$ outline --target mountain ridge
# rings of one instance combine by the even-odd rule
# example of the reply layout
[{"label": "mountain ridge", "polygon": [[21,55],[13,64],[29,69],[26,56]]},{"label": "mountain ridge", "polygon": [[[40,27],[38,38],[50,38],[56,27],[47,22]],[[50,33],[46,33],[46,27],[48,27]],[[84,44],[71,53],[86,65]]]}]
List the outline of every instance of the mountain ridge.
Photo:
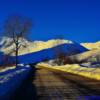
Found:
[{"label": "mountain ridge", "polygon": [[91,50],[92,49],[100,49],[100,41],[96,41],[98,42],[95,42],[91,43],[93,42],[85,43],[81,43],[81,45]]},{"label": "mountain ridge", "polygon": [[[19,51],[19,55],[21,55],[30,52],[28,53],[35,52],[40,51],[40,50],[54,47],[58,45],[66,43],[70,44],[75,43],[73,41],[62,39],[53,39],[46,41],[36,41],[38,40],[31,42],[33,41],[29,41],[25,39],[23,39],[20,41],[22,46],[21,47]],[[13,43],[13,39],[12,38],[4,37],[2,39],[1,37],[0,46],[0,51],[5,53],[8,54],[14,55],[15,48],[15,44]],[[100,41],[99,41],[95,43],[81,43],[79,44],[86,48],[91,50],[92,49],[96,49],[100,48]]]}]

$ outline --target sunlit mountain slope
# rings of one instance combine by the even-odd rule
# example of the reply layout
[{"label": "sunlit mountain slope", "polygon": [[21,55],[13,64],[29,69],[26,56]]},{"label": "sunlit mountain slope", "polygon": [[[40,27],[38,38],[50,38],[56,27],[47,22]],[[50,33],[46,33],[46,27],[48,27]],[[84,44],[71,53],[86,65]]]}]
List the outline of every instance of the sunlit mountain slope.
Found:
[{"label": "sunlit mountain slope", "polygon": [[45,63],[39,63],[38,65],[37,63],[37,68],[46,68],[51,70],[60,71],[65,73],[69,73],[78,75],[89,78],[93,79],[98,80],[100,81],[100,68],[92,68],[82,67],[78,64],[68,64],[60,66],[53,66],[49,64]]},{"label": "sunlit mountain slope", "polygon": [[[80,50],[80,48],[81,46],[78,44],[71,42],[73,41],[67,40],[62,40],[58,39],[54,40],[54,39],[46,41],[36,41],[32,42],[28,41],[25,39],[22,40],[22,39],[18,42],[21,42],[21,48],[19,50],[19,55],[25,54],[28,53],[36,52],[41,50],[51,48],[61,44],[67,43],[65,44],[73,44],[77,45],[77,49],[75,46],[71,48],[74,49]],[[1,51],[7,54],[14,55],[15,50],[15,46],[13,42],[13,39],[6,37],[2,38],[2,39],[0,43],[1,47]]]},{"label": "sunlit mountain slope", "polygon": [[100,57],[100,49],[95,49],[97,50],[93,50],[87,51],[83,53],[78,54],[70,56],[70,59],[73,61],[79,62],[86,61],[89,59],[91,59],[93,57]]},{"label": "sunlit mountain slope", "polygon": [[[56,39],[58,40],[50,40],[46,42],[37,41],[33,42],[31,42],[26,41],[27,43],[25,44],[25,40],[22,41],[23,43],[19,51],[19,62],[22,63],[26,63],[26,64],[30,63],[34,63],[42,61],[46,59],[54,59],[56,55],[56,54],[60,49],[60,52],[64,52],[67,55],[71,55],[81,53],[87,51],[87,49],[79,44],[77,43],[75,43],[71,41],[66,40],[62,40]],[[11,54],[10,55],[14,54],[15,50],[15,46],[13,43],[10,47],[10,45],[5,47],[3,47],[2,46],[1,51],[7,54]],[[5,57],[2,62],[2,59],[0,62],[2,63],[4,62],[5,64],[5,58],[7,59],[9,58]],[[11,61],[15,60],[14,59],[14,58],[11,59],[10,57]]]},{"label": "sunlit mountain slope", "polygon": [[87,48],[91,50],[92,49],[100,49],[100,41],[93,43],[82,43],[80,44]]}]

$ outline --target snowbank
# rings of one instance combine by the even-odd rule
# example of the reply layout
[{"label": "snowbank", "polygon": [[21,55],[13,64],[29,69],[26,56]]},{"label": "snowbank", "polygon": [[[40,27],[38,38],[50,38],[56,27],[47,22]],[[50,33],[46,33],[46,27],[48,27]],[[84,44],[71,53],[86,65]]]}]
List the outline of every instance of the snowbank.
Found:
[{"label": "snowbank", "polygon": [[0,100],[9,100],[10,96],[14,95],[15,92],[18,87],[19,89],[19,87],[22,83],[28,76],[30,72],[31,68],[29,67],[17,67],[19,68],[12,69],[6,70],[8,71],[2,72],[0,74]]},{"label": "snowbank", "polygon": [[81,67],[80,65],[76,64],[71,64],[60,66],[52,66],[48,64],[44,63],[40,63],[36,65],[38,66],[36,67],[47,68],[60,71],[68,73],[70,73],[83,76],[86,77],[98,80],[100,80],[100,68],[93,68]]}]

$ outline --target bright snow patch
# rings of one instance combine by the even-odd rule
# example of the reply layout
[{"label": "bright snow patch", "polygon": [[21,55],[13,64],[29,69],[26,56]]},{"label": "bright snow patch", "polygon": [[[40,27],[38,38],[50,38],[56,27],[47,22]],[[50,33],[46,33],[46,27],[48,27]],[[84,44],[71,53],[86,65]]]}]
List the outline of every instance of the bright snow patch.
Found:
[{"label": "bright snow patch", "polygon": [[44,63],[41,63],[37,64],[37,67],[45,68],[49,68],[50,69],[62,71],[68,73],[66,72],[79,75],[90,78],[98,80],[100,80],[100,68],[93,68],[81,67],[80,65],[76,64],[70,64],[59,66],[53,66],[49,64]]}]

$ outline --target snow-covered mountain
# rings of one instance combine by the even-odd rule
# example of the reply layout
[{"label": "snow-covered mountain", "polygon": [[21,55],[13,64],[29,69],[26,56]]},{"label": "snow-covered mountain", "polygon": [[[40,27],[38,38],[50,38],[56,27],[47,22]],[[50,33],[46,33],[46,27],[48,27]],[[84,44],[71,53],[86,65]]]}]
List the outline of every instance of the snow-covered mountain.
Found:
[{"label": "snow-covered mountain", "polygon": [[[46,49],[54,47],[58,45],[66,43],[67,44],[73,44],[73,42],[69,40],[62,40],[58,39],[54,40],[54,39],[46,41],[37,41],[31,42],[25,39],[20,39],[20,41],[18,41],[22,44],[21,45],[19,52],[19,55],[26,54],[26,53],[30,53],[43,50],[44,49]],[[0,48],[1,46],[0,51],[5,53],[8,54],[14,55],[15,48],[15,44],[13,43],[13,39],[12,38],[4,37],[3,37],[0,42]]]},{"label": "snow-covered mountain", "polygon": [[[26,53],[27,52],[31,52],[40,51],[42,49],[50,48],[56,46],[60,44],[69,43],[67,44],[73,43],[75,43],[69,40],[54,39],[46,41],[36,41],[32,42],[25,39],[20,39],[20,41],[18,41],[22,44],[21,49],[21,51],[19,50],[20,51],[19,54],[23,54],[25,52]],[[13,42],[13,39],[8,37],[3,37],[1,38],[0,39],[0,51],[2,51],[6,53],[9,53],[15,49],[15,46]],[[92,49],[99,49],[100,47],[100,41],[93,43],[80,43],[80,45],[85,46],[83,47],[87,47],[86,48],[91,50]]]},{"label": "snow-covered mountain", "polygon": [[82,43],[80,44],[87,48],[91,50],[92,49],[100,49],[100,41],[93,43]]},{"label": "snow-covered mountain", "polygon": [[[56,39],[56,40],[54,39],[46,41],[37,41],[31,42],[24,39],[20,39],[19,43],[20,41],[21,43],[20,42],[21,46],[21,47],[19,51],[19,62],[22,63],[26,63],[39,62],[45,59],[54,59],[56,54],[56,53],[60,51],[61,54],[62,50],[64,54],[65,53],[67,55],[71,55],[81,53],[89,50],[79,44],[68,40],[64,40]],[[1,53],[2,52],[6,54],[13,55],[15,54],[15,44],[13,43],[13,39],[5,37],[3,38],[2,39],[0,43],[1,47],[0,51],[1,49]],[[15,59],[7,57],[3,56],[5,57],[1,57],[4,58],[4,60],[0,62],[2,63],[4,62],[5,64],[5,58],[6,59],[10,58],[8,59],[12,61]]]},{"label": "snow-covered mountain", "polygon": [[90,60],[94,58],[96,58],[93,60],[97,59],[99,62],[100,58],[100,49],[94,49],[89,51],[88,51],[78,54],[70,56],[69,57],[74,63],[74,61],[79,62],[85,62]]},{"label": "snow-covered mountain", "polygon": [[[6,37],[4,37],[0,39],[0,51],[5,53],[8,54],[13,54],[13,53],[15,50],[15,45],[12,38]],[[21,50],[28,47],[29,45],[30,47],[31,42],[30,42],[25,39],[19,39],[19,40],[21,47],[20,48]]]}]

